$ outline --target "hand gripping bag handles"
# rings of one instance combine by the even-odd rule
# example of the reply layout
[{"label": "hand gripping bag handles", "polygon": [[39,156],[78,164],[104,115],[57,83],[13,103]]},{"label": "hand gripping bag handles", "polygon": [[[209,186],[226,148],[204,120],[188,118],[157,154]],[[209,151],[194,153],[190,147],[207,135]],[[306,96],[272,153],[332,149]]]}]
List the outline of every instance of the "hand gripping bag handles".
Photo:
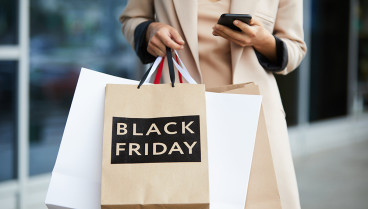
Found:
[{"label": "hand gripping bag handles", "polygon": [[[126,85],[110,84],[106,85],[102,168],[101,195],[101,208],[148,209],[169,208],[182,209],[209,209],[209,192],[208,159],[206,124],[205,93],[205,87],[201,84],[175,84],[175,76],[171,49],[167,49],[167,58],[169,66],[171,84],[143,85],[152,75],[162,58],[160,56],[143,77],[138,87],[134,85]],[[191,83],[195,83],[181,62],[182,68],[174,62],[185,79]]]}]

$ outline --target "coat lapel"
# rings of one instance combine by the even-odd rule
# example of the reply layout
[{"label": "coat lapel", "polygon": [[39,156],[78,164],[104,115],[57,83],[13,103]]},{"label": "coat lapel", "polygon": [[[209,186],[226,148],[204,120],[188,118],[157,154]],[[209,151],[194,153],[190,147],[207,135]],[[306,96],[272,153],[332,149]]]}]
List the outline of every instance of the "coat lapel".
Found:
[{"label": "coat lapel", "polygon": [[198,14],[198,8],[197,1],[195,0],[173,0],[177,16],[179,21],[186,40],[194,59],[196,63],[197,68],[199,71],[200,76],[201,74],[199,65],[198,42],[197,28]]},{"label": "coat lapel", "polygon": [[[197,29],[198,15],[198,6],[196,0],[173,0],[177,16],[182,30],[193,57],[196,63],[197,69],[199,70],[199,74],[201,75],[199,63],[198,44],[198,33]],[[252,14],[255,5],[253,1],[237,0],[231,0],[230,13],[237,14]],[[243,47],[241,47],[235,44],[231,44],[231,57],[233,73],[234,74],[243,51]]]},{"label": "coat lapel", "polygon": [[[254,5],[255,7],[254,1],[236,0],[231,0],[230,13],[235,14],[252,14],[253,9],[254,11]],[[231,44],[231,57],[232,65],[233,75],[236,70],[240,59],[243,52],[244,48],[236,44],[232,43]]]}]

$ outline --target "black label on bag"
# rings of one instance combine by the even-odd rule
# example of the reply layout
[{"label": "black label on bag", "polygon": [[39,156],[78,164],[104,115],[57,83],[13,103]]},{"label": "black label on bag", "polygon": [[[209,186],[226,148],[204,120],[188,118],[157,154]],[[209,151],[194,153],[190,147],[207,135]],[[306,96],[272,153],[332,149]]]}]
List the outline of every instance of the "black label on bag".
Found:
[{"label": "black label on bag", "polygon": [[111,164],[138,163],[178,162],[201,162],[200,127],[200,120],[198,115],[194,116],[165,117],[157,118],[135,118],[113,117],[112,130]]}]

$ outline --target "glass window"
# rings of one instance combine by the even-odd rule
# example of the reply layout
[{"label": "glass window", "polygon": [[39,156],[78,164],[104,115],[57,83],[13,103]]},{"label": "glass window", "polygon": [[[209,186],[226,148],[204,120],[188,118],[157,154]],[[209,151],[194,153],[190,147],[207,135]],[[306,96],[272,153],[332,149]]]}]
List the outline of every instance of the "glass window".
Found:
[{"label": "glass window", "polygon": [[33,175],[51,171],[54,165],[67,117],[81,66],[91,69],[126,78],[137,79],[140,73],[139,69],[143,69],[134,52],[122,36],[119,17],[127,1],[115,0],[102,1],[98,0],[31,0],[31,9],[30,84],[30,174]]},{"label": "glass window", "polygon": [[359,24],[359,59],[358,64],[359,68],[358,73],[358,95],[364,110],[368,111],[368,0],[363,0],[361,1],[360,1]]},{"label": "glass window", "polygon": [[17,167],[16,158],[16,110],[17,68],[17,62],[13,61],[0,61],[0,181],[8,180],[16,178],[16,169]]},{"label": "glass window", "polygon": [[282,101],[286,115],[286,119],[288,126],[290,126],[297,125],[298,117],[298,79],[299,69],[294,69],[296,70],[286,76],[282,75],[279,75],[275,74],[276,79],[278,84],[282,100]]},{"label": "glass window", "polygon": [[18,42],[18,34],[17,36],[18,30],[18,1],[16,0],[1,0],[0,3],[0,44],[17,44]]},{"label": "glass window", "polygon": [[309,52],[311,57],[310,92],[310,121],[314,121],[339,116],[347,115],[347,78],[348,62],[349,10],[349,1],[342,1],[338,3],[332,0],[318,1],[320,0],[312,0],[311,48]]}]

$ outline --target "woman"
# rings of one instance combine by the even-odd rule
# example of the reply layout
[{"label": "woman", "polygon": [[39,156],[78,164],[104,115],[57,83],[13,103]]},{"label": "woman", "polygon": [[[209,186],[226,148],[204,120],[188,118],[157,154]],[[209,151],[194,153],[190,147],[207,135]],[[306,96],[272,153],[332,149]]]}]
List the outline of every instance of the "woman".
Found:
[{"label": "woman", "polygon": [[[298,0],[184,0],[131,0],[121,16],[122,28],[123,33],[136,51],[143,63],[150,63],[158,56],[164,56],[165,46],[178,50],[179,54],[193,78],[198,82],[206,84],[206,88],[238,83],[253,82],[258,83],[263,99],[263,105],[280,196],[283,209],[296,209],[300,208],[297,186],[288,137],[284,111],[276,82],[273,73],[287,74],[295,69],[300,63],[306,52],[306,47],[303,39],[302,16],[302,1]],[[245,14],[251,14],[253,18],[249,25],[236,20],[233,24],[240,28],[241,32],[234,31],[224,26],[215,24],[222,13]]]}]

